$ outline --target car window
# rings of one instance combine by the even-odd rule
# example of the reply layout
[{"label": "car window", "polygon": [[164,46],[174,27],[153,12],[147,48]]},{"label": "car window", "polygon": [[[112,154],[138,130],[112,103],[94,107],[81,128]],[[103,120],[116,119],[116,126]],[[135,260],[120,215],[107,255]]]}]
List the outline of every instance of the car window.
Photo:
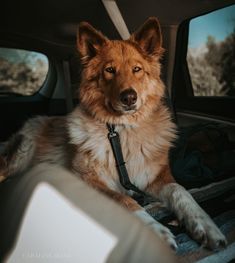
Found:
[{"label": "car window", "polygon": [[230,6],[190,20],[187,59],[188,67],[191,78],[194,96],[235,96],[235,5]]},{"label": "car window", "polygon": [[46,78],[48,71],[49,65],[48,60],[46,56],[40,53],[36,52],[17,49],[0,48],[0,96],[22,95],[27,96],[32,95],[38,91],[42,86]]}]

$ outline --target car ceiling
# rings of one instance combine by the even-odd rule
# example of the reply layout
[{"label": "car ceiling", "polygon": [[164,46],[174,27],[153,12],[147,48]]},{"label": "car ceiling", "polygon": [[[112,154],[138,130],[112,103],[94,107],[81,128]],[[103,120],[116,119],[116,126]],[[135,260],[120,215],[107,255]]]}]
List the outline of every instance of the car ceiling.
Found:
[{"label": "car ceiling", "polygon": [[[6,0],[1,2],[0,30],[1,38],[0,42],[1,46],[6,45],[13,45],[20,42],[25,46],[28,40],[30,46],[39,44],[42,46],[57,48],[61,51],[74,47],[77,24],[81,21],[87,21],[111,38],[121,38],[109,17],[105,9],[101,0],[52,0],[30,1]],[[131,0],[116,0],[117,4],[131,33],[150,16],[154,16],[158,17],[163,27],[166,27],[179,24],[183,21],[190,18],[219,8],[228,5],[235,3],[235,0],[227,0],[226,2],[221,0],[147,0],[143,1]]]}]

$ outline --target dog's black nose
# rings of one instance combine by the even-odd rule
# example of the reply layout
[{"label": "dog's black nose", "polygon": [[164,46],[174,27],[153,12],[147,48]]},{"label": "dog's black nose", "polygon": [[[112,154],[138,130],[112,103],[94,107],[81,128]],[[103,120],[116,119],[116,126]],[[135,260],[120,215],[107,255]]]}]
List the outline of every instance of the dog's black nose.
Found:
[{"label": "dog's black nose", "polygon": [[137,100],[137,94],[135,90],[131,88],[131,89],[124,90],[124,91],[120,93],[120,99],[123,104],[127,106],[130,106],[135,104]]}]

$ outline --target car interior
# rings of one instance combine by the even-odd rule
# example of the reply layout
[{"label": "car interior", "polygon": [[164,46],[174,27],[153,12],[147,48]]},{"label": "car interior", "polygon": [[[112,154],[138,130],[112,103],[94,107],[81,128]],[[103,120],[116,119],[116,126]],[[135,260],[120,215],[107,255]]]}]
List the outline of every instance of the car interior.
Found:
[{"label": "car interior", "polygon": [[[164,99],[178,128],[178,137],[170,155],[171,169],[176,181],[188,189],[195,199],[212,218],[227,238],[229,245],[222,251],[210,251],[193,241],[182,226],[177,224],[174,215],[155,202],[144,207],[154,218],[170,228],[176,237],[179,247],[176,253],[176,259],[180,262],[234,262],[235,258],[235,114],[235,0],[220,1],[194,0],[151,0],[143,1],[121,0],[101,0],[21,1],[11,0],[1,2],[0,31],[0,152],[6,141],[29,119],[36,116],[62,116],[68,114],[79,103],[77,95],[79,88],[81,65],[76,47],[76,35],[78,23],[87,21],[111,39],[126,39],[149,17],[157,17],[161,25],[165,52],[162,61],[162,78],[166,87]],[[25,203],[29,202],[33,192],[40,180],[24,173],[0,184],[0,256],[3,260],[16,243],[17,232],[25,210]],[[44,171],[42,180],[50,183],[69,199],[76,195],[71,188],[71,182],[63,180],[63,186]],[[125,259],[124,253],[121,262],[132,262]],[[22,199],[20,191],[24,192]],[[82,262],[96,262],[91,260]],[[70,195],[67,189],[71,189]],[[11,224],[10,233],[8,228]]]}]

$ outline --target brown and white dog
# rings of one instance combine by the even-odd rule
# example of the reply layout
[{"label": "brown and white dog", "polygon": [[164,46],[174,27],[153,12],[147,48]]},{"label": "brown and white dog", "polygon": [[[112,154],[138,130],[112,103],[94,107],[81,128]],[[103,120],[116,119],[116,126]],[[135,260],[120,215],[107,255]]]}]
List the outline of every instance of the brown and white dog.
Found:
[{"label": "brown and white dog", "polygon": [[160,78],[160,59],[163,52],[160,26],[156,18],[149,18],[139,30],[132,34],[129,40],[110,40],[86,22],[80,24],[77,37],[77,48],[80,53],[83,66],[82,77],[79,93],[80,104],[66,117],[41,117],[30,120],[25,125],[8,143],[4,154],[1,158],[0,177],[3,179],[18,172],[22,172],[39,163],[55,163],[67,168],[81,178],[90,185],[112,198],[131,211],[152,228],[173,247],[177,247],[173,234],[165,227],[151,218],[137,202],[132,198],[130,193],[121,186],[117,172],[114,157],[108,138],[106,124],[115,124],[116,129],[119,133],[124,157],[131,182],[140,189],[159,199],[172,211],[176,214],[180,222],[184,222],[187,229],[194,239],[213,249],[226,244],[226,239],[209,217],[198,205],[184,188],[176,183],[169,168],[168,154],[172,142],[176,137],[175,126],[170,117],[168,110],[163,103],[164,85]]}]

